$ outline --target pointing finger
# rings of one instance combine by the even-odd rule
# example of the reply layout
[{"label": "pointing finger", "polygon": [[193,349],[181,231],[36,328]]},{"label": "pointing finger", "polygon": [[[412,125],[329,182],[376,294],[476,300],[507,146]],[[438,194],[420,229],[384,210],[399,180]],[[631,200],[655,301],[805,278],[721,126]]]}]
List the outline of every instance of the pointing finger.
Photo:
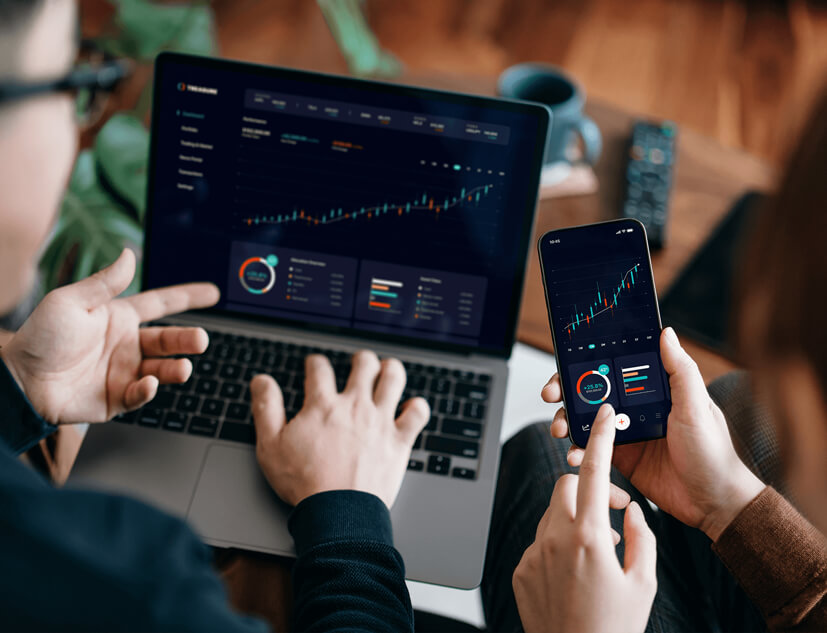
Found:
[{"label": "pointing finger", "polygon": [[205,330],[199,327],[148,327],[139,329],[141,351],[144,356],[153,357],[186,354],[201,354],[208,348],[209,338]]},{"label": "pointing finger", "polygon": [[615,413],[612,405],[604,404],[599,409],[589,437],[579,472],[580,479],[577,496],[577,520],[597,527],[608,523],[609,519],[608,514],[611,460],[615,433]]},{"label": "pointing finger", "polygon": [[157,377],[161,384],[172,384],[183,383],[187,381],[191,375],[192,371],[192,365],[191,361],[187,359],[152,358],[143,360],[141,364],[141,374],[144,376],[153,376]]},{"label": "pointing finger", "polygon": [[209,307],[215,304],[220,297],[220,292],[214,284],[208,283],[190,283],[147,291],[125,298],[124,301],[130,304],[138,315],[141,322],[150,321],[190,310]]}]

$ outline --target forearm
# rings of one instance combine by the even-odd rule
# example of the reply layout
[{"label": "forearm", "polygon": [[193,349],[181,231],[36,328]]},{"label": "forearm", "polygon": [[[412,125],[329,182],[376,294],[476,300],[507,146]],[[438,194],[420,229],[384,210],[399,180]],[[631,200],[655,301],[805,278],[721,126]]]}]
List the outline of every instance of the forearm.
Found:
[{"label": "forearm", "polygon": [[314,495],[301,502],[290,517],[289,528],[296,542],[297,558],[294,569],[295,606],[293,628],[297,630],[335,631],[340,630],[413,631],[413,613],[404,578],[404,565],[400,555],[393,547],[389,512],[382,501],[373,495],[352,491],[334,491]]},{"label": "forearm", "polygon": [[827,630],[827,549],[823,536],[782,497],[772,488],[767,487],[733,520],[714,543],[713,548],[766,618],[771,630]]},{"label": "forearm", "polygon": [[14,453],[18,454],[23,452],[54,431],[56,427],[43,420],[31,405],[20,387],[6,365],[0,352],[0,438]]}]

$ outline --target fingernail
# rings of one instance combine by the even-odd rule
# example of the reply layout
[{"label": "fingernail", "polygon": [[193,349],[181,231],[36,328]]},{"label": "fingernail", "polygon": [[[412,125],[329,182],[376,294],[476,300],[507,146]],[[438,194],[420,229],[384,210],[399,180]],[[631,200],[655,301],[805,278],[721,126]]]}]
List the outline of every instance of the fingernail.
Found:
[{"label": "fingernail", "polygon": [[598,418],[603,419],[615,416],[615,411],[612,405],[608,403],[604,403],[600,408],[598,412]]},{"label": "fingernail", "polygon": [[676,334],[672,327],[668,327],[664,330],[667,341],[670,346],[676,347],[680,347],[680,343]]},{"label": "fingernail", "polygon": [[635,501],[631,501],[629,505],[630,511],[634,513],[638,519],[643,516],[642,510],[639,504]]}]

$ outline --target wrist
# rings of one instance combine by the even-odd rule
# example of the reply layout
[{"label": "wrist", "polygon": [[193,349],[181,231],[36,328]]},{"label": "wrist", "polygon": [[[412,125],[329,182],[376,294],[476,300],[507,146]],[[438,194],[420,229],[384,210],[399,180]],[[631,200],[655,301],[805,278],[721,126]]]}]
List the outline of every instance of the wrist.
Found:
[{"label": "wrist", "polygon": [[700,526],[701,530],[715,543],[723,532],[732,522],[761,492],[765,488],[765,484],[759,479],[743,464],[739,463],[739,473],[731,479],[731,485],[725,487],[725,491],[720,505],[707,515]]},{"label": "wrist", "polygon": [[44,402],[34,392],[32,385],[31,375],[28,375],[20,369],[16,360],[16,352],[13,345],[13,340],[9,344],[0,348],[0,358],[14,381],[31,406],[36,412],[40,416],[49,423],[55,425],[60,424],[56,416],[51,414]]},{"label": "wrist", "polygon": [[18,386],[23,393],[26,394],[25,386],[19,373],[15,366],[12,354],[10,353],[8,345],[0,346],[0,359],[5,365],[9,373],[15,381]]}]

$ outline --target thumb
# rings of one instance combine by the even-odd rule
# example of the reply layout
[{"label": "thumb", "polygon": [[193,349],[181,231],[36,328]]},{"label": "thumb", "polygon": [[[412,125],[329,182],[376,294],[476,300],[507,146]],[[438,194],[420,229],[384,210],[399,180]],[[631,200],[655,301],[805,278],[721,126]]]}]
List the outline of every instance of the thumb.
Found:
[{"label": "thumb", "polygon": [[696,363],[682,347],[675,332],[670,326],[663,330],[660,341],[661,358],[664,368],[669,376],[670,387],[673,401],[683,402],[692,402],[694,397],[701,395],[698,390],[706,397],[706,390],[702,376]]},{"label": "thumb", "polygon": [[261,440],[266,441],[276,436],[286,424],[286,416],[282,392],[275,380],[269,375],[261,374],[254,377],[250,384],[252,411],[257,437]]},{"label": "thumb", "polygon": [[641,583],[651,583],[655,587],[657,583],[656,567],[657,559],[657,546],[655,537],[646,522],[642,509],[637,502],[632,501],[626,509],[624,520],[625,551],[624,566],[626,574],[633,576]]},{"label": "thumb", "polygon": [[92,309],[104,304],[121,294],[130,284],[135,274],[136,262],[134,253],[129,249],[124,249],[116,261],[110,265],[87,278],[68,287],[84,305],[88,309]]}]

